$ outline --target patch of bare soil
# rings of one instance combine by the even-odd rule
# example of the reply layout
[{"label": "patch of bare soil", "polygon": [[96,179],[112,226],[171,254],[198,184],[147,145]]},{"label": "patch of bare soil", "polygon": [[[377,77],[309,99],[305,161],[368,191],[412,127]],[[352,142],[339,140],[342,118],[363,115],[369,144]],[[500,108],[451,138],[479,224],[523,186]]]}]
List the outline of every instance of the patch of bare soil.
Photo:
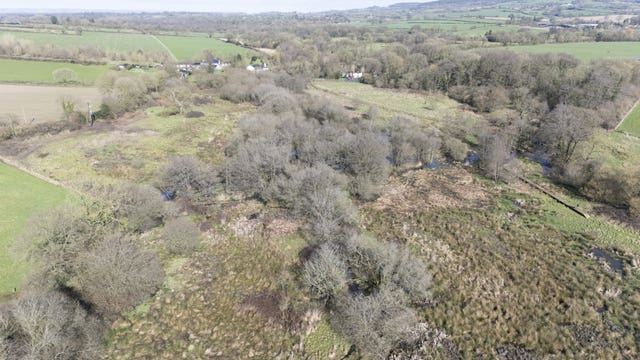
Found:
[{"label": "patch of bare soil", "polygon": [[489,190],[475,179],[467,170],[457,167],[435,170],[416,170],[407,172],[399,176],[391,177],[388,183],[384,186],[383,193],[376,201],[367,206],[374,210],[394,209],[393,211],[402,214],[414,213],[415,209],[452,208],[471,207],[480,208],[488,205],[490,198]]}]

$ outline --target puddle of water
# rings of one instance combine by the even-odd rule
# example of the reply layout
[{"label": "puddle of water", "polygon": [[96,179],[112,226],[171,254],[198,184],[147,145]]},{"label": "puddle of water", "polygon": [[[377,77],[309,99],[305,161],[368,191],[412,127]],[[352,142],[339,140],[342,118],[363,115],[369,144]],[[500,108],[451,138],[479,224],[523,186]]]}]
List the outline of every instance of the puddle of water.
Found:
[{"label": "puddle of water", "polygon": [[425,165],[425,168],[428,169],[437,169],[443,166],[442,165],[437,159],[435,159],[429,164]]},{"label": "puddle of water", "polygon": [[541,166],[542,172],[544,176],[550,176],[553,170],[551,160],[541,151],[539,150],[534,153],[528,153],[525,155],[528,159],[537,163]]},{"label": "puddle of water", "polygon": [[480,160],[480,158],[479,154],[474,151],[471,151],[467,156],[464,161],[465,165],[471,165],[475,162],[479,160]]},{"label": "puddle of water", "polygon": [[174,190],[165,190],[161,192],[164,200],[166,201],[170,201],[175,199],[176,193],[176,191]]},{"label": "puddle of water", "polygon": [[605,314],[608,310],[608,305],[606,304],[605,303],[602,307],[597,309],[596,311],[600,314]]},{"label": "puddle of water", "polygon": [[596,248],[591,251],[591,253],[594,257],[599,260],[604,260],[609,266],[613,270],[618,272],[622,272],[624,267],[622,260],[617,257],[609,252],[600,248]]}]

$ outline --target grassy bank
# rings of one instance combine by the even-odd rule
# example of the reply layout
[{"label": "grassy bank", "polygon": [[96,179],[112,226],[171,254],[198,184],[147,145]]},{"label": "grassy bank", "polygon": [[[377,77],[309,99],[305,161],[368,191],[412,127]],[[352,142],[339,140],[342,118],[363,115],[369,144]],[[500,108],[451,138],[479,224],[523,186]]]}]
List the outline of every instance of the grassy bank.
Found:
[{"label": "grassy bank", "polygon": [[0,188],[2,188],[2,195],[0,203],[0,274],[0,296],[13,293],[14,288],[19,288],[29,268],[23,258],[24,254],[13,254],[12,245],[17,237],[22,231],[28,219],[39,211],[61,204],[65,198],[67,191],[38,179],[5,164],[0,162]]},{"label": "grassy bank", "polygon": [[623,121],[618,130],[631,134],[635,136],[640,137],[640,107],[638,103],[636,105]]}]

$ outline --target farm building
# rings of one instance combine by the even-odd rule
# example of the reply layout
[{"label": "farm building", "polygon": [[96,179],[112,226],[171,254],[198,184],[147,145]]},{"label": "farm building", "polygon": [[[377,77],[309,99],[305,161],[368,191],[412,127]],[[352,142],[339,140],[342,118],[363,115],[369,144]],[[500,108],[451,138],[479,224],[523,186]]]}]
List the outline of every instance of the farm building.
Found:
[{"label": "farm building", "polygon": [[265,63],[261,64],[252,64],[247,66],[246,69],[248,71],[254,72],[267,71],[269,70],[268,65]]}]

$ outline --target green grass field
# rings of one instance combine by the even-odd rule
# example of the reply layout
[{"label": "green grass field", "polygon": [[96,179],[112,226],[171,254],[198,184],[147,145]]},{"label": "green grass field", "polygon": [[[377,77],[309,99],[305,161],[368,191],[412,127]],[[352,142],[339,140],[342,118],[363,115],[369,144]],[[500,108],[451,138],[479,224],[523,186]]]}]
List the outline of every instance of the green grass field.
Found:
[{"label": "green grass field", "polygon": [[369,106],[374,105],[378,107],[381,120],[386,120],[395,115],[402,115],[414,117],[430,124],[437,125],[449,115],[474,116],[471,112],[460,113],[464,112],[458,108],[460,104],[444,95],[435,93],[429,95],[413,92],[378,88],[365,84],[340,80],[318,80],[313,83],[316,89],[311,89],[310,93],[321,96],[326,96],[339,103],[354,108],[356,112],[364,113],[368,110]]},{"label": "green grass field", "polygon": [[418,26],[424,28],[439,28],[445,30],[455,31],[459,30],[485,26],[498,25],[500,21],[480,19],[454,19],[456,18],[449,19],[446,18],[442,19],[412,20],[407,21],[393,22],[385,24],[386,27],[404,29],[410,29],[411,27]]},{"label": "green grass field", "polygon": [[108,70],[108,66],[104,65],[83,65],[67,63],[17,60],[0,59],[0,81],[5,82],[32,83],[54,83],[53,71],[62,68],[69,68],[77,73],[79,82],[86,85],[90,85],[94,83],[97,78]]},{"label": "green grass field", "polygon": [[258,52],[212,38],[203,37],[168,36],[164,35],[157,37],[160,41],[166,45],[178,60],[202,60],[197,58],[204,50],[211,50],[214,56],[224,59],[229,59],[233,57],[237,54],[241,54],[248,64],[252,56],[261,54]]},{"label": "green grass field", "polygon": [[0,297],[12,293],[14,288],[19,288],[28,269],[24,259],[19,259],[23,254],[13,254],[11,247],[16,237],[21,233],[26,222],[34,213],[61,204],[68,191],[50,184],[4,164],[0,162],[0,188],[2,188],[2,194],[0,202],[0,275]]},{"label": "green grass field", "polygon": [[163,46],[150,35],[143,34],[105,32],[95,32],[85,31],[80,35],[70,35],[49,33],[37,32],[12,32],[4,31],[0,33],[0,37],[4,35],[10,35],[20,39],[26,39],[31,41],[36,44],[49,44],[63,47],[82,46],[91,46],[110,51],[135,51],[139,50],[148,51],[166,51]]},{"label": "green grass field", "polygon": [[[523,27],[515,25],[505,25],[494,22],[480,22],[476,23],[472,22],[432,22],[416,23],[410,22],[408,23],[399,23],[397,27],[391,26],[395,28],[409,28],[412,26],[417,25],[423,28],[430,29],[438,29],[444,32],[453,32],[459,34],[482,36],[489,31],[495,32],[500,31],[517,31],[523,28]],[[547,30],[532,28],[526,28],[531,31],[542,32]]]},{"label": "green grass field", "polygon": [[[409,29],[416,26],[424,29],[437,30],[444,32],[452,32],[457,34],[466,35],[482,36],[489,31],[517,31],[524,28],[522,26],[514,25],[506,25],[504,20],[496,19],[487,19],[479,17],[463,16],[451,15],[453,16],[444,16],[431,19],[399,21],[393,21],[381,24],[376,24],[360,23],[359,26],[374,27],[380,27],[398,29]],[[530,31],[543,32],[548,30],[535,28],[525,27]]]},{"label": "green grass field", "polygon": [[636,103],[636,105],[623,121],[618,130],[629,133],[638,137],[640,137],[640,105]]},{"label": "green grass field", "polygon": [[479,36],[484,37],[485,34],[490,31],[495,33],[500,31],[511,32],[521,31],[540,32],[546,32],[546,29],[531,27],[524,27],[516,25],[486,25],[482,26],[478,26],[466,28],[459,29],[456,33],[468,35]]},{"label": "green grass field", "polygon": [[640,57],[640,44],[637,42],[582,42],[578,43],[544,44],[539,45],[523,46],[518,46],[500,47],[500,49],[507,49],[515,52],[539,54],[544,53],[564,53],[569,54],[581,60],[590,60],[604,58],[636,58]]},{"label": "green grass field", "polygon": [[248,59],[260,53],[255,51],[221,41],[216,38],[210,38],[201,34],[197,36],[181,36],[161,35],[155,36],[148,34],[109,32],[99,32],[85,31],[80,35],[63,34],[46,32],[0,31],[0,36],[9,35],[19,39],[29,40],[36,44],[49,44],[62,47],[85,46],[97,47],[106,51],[151,51],[166,52],[168,48],[178,60],[194,60],[203,50],[208,49],[212,51],[216,57],[227,59],[239,54]]}]

